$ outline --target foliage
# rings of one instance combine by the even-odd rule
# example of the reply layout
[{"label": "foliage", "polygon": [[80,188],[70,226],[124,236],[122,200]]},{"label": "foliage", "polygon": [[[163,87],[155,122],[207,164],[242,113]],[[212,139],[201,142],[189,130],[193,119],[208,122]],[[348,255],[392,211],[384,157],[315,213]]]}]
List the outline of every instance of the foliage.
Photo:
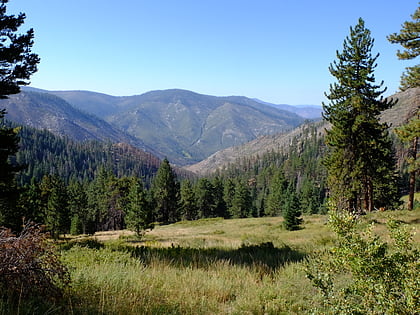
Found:
[{"label": "foliage", "polygon": [[170,166],[169,161],[165,158],[162,162],[152,183],[152,193],[155,204],[155,217],[158,222],[165,224],[176,222],[179,218],[178,210],[179,188],[179,184],[176,175]]},{"label": "foliage", "polygon": [[153,210],[148,199],[147,193],[144,189],[142,184],[140,180],[133,179],[131,184],[129,188],[128,199],[128,203],[126,209],[126,214],[125,221],[129,229],[134,230],[139,238],[148,229],[152,229],[154,220],[153,215]]},{"label": "foliage", "polygon": [[198,218],[198,209],[197,207],[195,194],[190,180],[187,179],[181,182],[180,193],[180,206],[181,218],[184,220],[194,220]]},{"label": "foliage", "polygon": [[418,139],[420,136],[420,109],[417,109],[417,113],[404,125],[400,127],[395,130],[400,140],[406,144],[409,148],[408,153],[406,160],[408,164],[409,180],[409,194],[408,209],[412,211],[414,204],[414,198],[416,182],[416,175],[419,171],[420,167],[420,162],[419,158],[417,154],[418,148]]},{"label": "foliage", "polygon": [[289,191],[289,193],[285,203],[285,210],[283,214],[284,220],[284,225],[286,229],[287,230],[291,231],[300,229],[300,225],[302,224],[303,220],[301,217],[301,209],[300,211],[301,206],[298,198],[294,192]]},{"label": "foliage", "polygon": [[[412,21],[408,21],[404,22],[401,29],[399,34],[395,33],[388,36],[388,40],[392,43],[400,44],[404,49],[404,51],[398,51],[397,54],[398,58],[405,60],[409,59],[413,59],[420,55],[420,7],[418,7],[415,12],[412,16]],[[418,87],[420,86],[420,65],[414,65],[416,66],[406,68],[406,72],[402,75],[401,80],[401,84],[400,89],[403,91],[409,88]]]},{"label": "foliage", "polygon": [[[388,220],[387,225],[392,244],[386,241],[373,233],[373,224],[362,232],[357,231],[358,220],[352,215],[346,212],[330,212],[330,225],[338,237],[337,245],[329,250],[323,258],[319,259],[319,253],[309,260],[307,271],[307,275],[315,287],[321,290],[325,298],[326,313],[338,314],[415,314],[420,306],[420,281],[418,276],[420,269],[420,254],[413,244],[409,230],[398,221]],[[342,278],[347,279],[343,283]]]},{"label": "foliage", "polygon": [[21,13],[17,16],[6,14],[6,5],[9,0],[2,0],[0,4],[0,62],[0,99],[5,99],[9,94],[18,94],[20,90],[19,85],[27,85],[31,75],[37,71],[37,65],[39,62],[39,57],[31,51],[33,43],[34,33],[33,29],[29,29],[25,34],[16,34],[19,27],[23,24],[26,17],[24,13]]},{"label": "foliage", "polygon": [[9,229],[0,229],[0,278],[1,298],[8,298],[16,301],[20,298],[35,297],[41,297],[45,299],[53,299],[62,296],[62,291],[70,282],[68,270],[62,263],[54,248],[47,240],[47,234],[42,232],[40,226],[30,223],[26,223],[21,233],[17,236],[11,233]]},{"label": "foliage", "polygon": [[[326,142],[329,148],[329,152],[325,160],[325,164],[328,170],[328,182],[331,198],[340,209],[346,209],[352,211],[371,211],[376,207],[392,207],[398,197],[395,192],[396,182],[394,175],[395,163],[393,159],[392,144],[388,136],[386,123],[380,123],[378,116],[384,110],[394,105],[393,100],[383,100],[381,96],[386,89],[379,90],[384,83],[375,84],[374,70],[376,66],[376,60],[379,55],[372,56],[373,40],[370,35],[370,31],[366,29],[363,20],[359,19],[358,25],[350,28],[350,35],[345,39],[342,52],[337,52],[337,60],[331,64],[329,70],[338,81],[330,85],[330,93],[326,95],[330,102],[328,105],[323,104],[324,112],[324,119],[332,124],[331,129],[327,130]],[[387,196],[387,191],[395,193]]]},{"label": "foliage", "polygon": [[[17,16],[6,14],[6,5],[9,0],[2,0],[0,3],[0,99],[7,99],[9,95],[19,93],[21,85],[27,85],[30,77],[33,73],[37,71],[37,66],[39,59],[37,55],[31,52],[34,34],[33,29],[28,30],[25,34],[18,34],[17,31],[24,22],[26,17],[24,13],[21,13]],[[18,150],[18,144],[17,129],[6,126],[4,122],[4,117],[6,113],[6,109],[0,109],[0,225],[7,225],[15,230],[19,230],[18,226],[16,222],[21,219],[15,213],[17,209],[15,203],[19,192],[15,182],[15,173],[23,168],[11,162],[9,158],[15,155]]]}]

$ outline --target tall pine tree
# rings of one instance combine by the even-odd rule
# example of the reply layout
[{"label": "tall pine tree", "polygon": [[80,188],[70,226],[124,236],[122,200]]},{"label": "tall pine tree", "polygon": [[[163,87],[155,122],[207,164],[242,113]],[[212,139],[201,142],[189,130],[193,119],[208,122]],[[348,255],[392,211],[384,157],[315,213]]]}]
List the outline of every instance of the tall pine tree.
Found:
[{"label": "tall pine tree", "polygon": [[132,181],[129,191],[128,198],[128,202],[125,210],[126,212],[125,220],[128,228],[136,232],[137,236],[141,237],[146,230],[153,228],[153,210],[151,207],[147,197],[147,192],[144,190],[142,182],[138,179],[134,178]]},{"label": "tall pine tree", "polygon": [[166,158],[162,161],[155,178],[152,183],[152,193],[155,206],[155,217],[158,222],[165,224],[173,223],[179,220],[178,208],[179,190],[179,183],[177,182],[177,178],[170,165],[168,160]]},{"label": "tall pine tree", "polygon": [[[406,143],[409,149],[407,161],[409,165],[409,194],[408,209],[413,210],[416,178],[416,174],[419,172],[420,166],[420,161],[417,155],[419,143],[418,139],[420,136],[420,104],[417,104],[417,112],[413,113],[413,118],[408,121],[407,124],[396,130],[399,137],[404,143]],[[403,60],[414,59],[420,55],[420,7],[418,7],[412,17],[413,21],[406,21],[403,26],[399,34],[395,33],[387,37],[390,42],[400,44],[404,49],[404,51],[398,51],[397,54],[398,58]],[[416,88],[420,87],[420,65],[414,65],[416,66],[406,68],[406,72],[402,74],[400,89],[403,91],[409,88]]]},{"label": "tall pine tree", "polygon": [[[24,13],[21,13],[17,16],[6,14],[6,5],[9,0],[0,0],[0,99],[7,99],[8,95],[20,93],[20,85],[27,85],[30,77],[37,70],[37,66],[39,59],[36,54],[31,53],[34,34],[33,29],[28,30],[25,34],[17,34],[19,27],[23,24],[26,17]],[[13,214],[14,202],[18,196],[15,181],[15,173],[21,169],[20,167],[11,163],[9,157],[15,155],[18,149],[18,143],[17,130],[6,126],[3,120],[6,113],[6,109],[0,109],[0,225],[8,225],[9,220],[15,221],[17,219],[9,216]]]},{"label": "tall pine tree", "polygon": [[345,39],[342,52],[337,52],[337,60],[332,63],[329,68],[331,74],[336,78],[337,82],[330,85],[330,93],[325,95],[330,101],[328,105],[323,104],[325,120],[331,123],[331,128],[327,130],[326,141],[329,148],[329,153],[325,161],[328,172],[328,182],[331,199],[339,209],[346,209],[350,211],[372,211],[375,206],[391,206],[396,198],[396,194],[386,195],[383,190],[389,190],[395,192],[396,181],[394,175],[394,165],[392,147],[387,131],[388,126],[384,123],[380,123],[378,116],[384,110],[394,105],[393,101],[383,99],[381,95],[385,92],[386,88],[382,89],[383,83],[377,84],[374,75],[374,71],[379,54],[372,56],[372,50],[374,41],[369,30],[365,28],[364,20],[360,18],[358,24],[350,29],[350,35]]},{"label": "tall pine tree", "polygon": [[[400,33],[394,33],[388,36],[388,40],[392,43],[400,44],[404,49],[404,51],[398,51],[396,56],[400,59],[405,60],[414,59],[420,55],[420,8],[419,6],[412,16],[412,21],[406,21],[402,26]],[[420,86],[420,66],[418,64],[412,67],[407,67],[401,78],[401,84],[400,89],[403,91],[409,88],[418,87]]]}]

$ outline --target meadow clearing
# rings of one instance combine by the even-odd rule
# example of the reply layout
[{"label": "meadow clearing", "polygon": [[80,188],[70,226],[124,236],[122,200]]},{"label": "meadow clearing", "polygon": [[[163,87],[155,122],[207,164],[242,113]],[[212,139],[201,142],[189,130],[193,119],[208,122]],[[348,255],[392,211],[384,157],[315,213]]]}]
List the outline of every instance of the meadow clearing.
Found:
[{"label": "meadow clearing", "polygon": [[[72,278],[72,288],[66,292],[66,308],[72,314],[303,314],[322,309],[322,296],[307,279],[305,270],[308,257],[333,246],[335,237],[327,223],[328,215],[304,216],[303,229],[296,231],[286,231],[282,225],[283,219],[278,217],[253,218],[225,220],[220,218],[186,221],[164,226],[157,226],[140,240],[129,230],[96,233],[93,237],[80,236],[69,240],[62,244],[63,259],[70,269]],[[420,244],[419,228],[420,224],[420,210],[410,211],[374,212],[360,218],[361,226],[374,223],[374,233],[386,237],[385,221],[390,217],[406,223],[413,232],[416,246]]]}]

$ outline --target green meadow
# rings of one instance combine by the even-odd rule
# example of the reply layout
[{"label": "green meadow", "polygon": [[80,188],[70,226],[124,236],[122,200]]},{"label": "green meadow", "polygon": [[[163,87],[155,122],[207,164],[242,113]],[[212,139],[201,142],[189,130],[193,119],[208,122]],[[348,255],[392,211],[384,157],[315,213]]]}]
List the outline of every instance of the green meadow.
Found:
[{"label": "green meadow", "polygon": [[[63,311],[74,314],[310,314],[316,309],[322,309],[322,295],[312,286],[305,273],[308,257],[332,246],[335,237],[327,224],[328,216],[322,215],[304,216],[304,223],[299,231],[288,231],[283,228],[282,218],[274,217],[224,220],[219,218],[180,222],[172,225],[158,226],[140,239],[128,231],[102,232],[90,237],[80,237],[69,239],[61,245],[62,256],[71,271],[72,285],[65,293],[64,305],[51,307],[48,311],[52,313]],[[413,211],[377,212],[360,217],[361,227],[374,223],[375,234],[386,235],[385,221],[390,217],[406,223],[413,232],[418,232],[420,225],[420,210]],[[419,234],[414,234],[414,243],[418,246],[420,239]]]}]

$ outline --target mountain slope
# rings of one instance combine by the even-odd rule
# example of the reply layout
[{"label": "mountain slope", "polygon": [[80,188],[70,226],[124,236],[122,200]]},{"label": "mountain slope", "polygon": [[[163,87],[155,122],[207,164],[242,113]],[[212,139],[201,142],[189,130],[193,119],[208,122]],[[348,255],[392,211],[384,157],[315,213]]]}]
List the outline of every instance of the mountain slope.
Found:
[{"label": "mountain slope", "polygon": [[255,101],[283,110],[289,111],[294,113],[304,118],[309,119],[317,119],[321,118],[322,114],[322,106],[318,105],[299,105],[295,106],[284,104],[274,104],[262,101],[258,99],[254,99]]},{"label": "mountain slope", "polygon": [[120,112],[108,117],[107,120],[127,132],[141,139],[149,145],[153,145],[157,150],[165,153],[171,161],[181,164],[186,164],[201,160],[221,149],[247,142],[261,135],[271,134],[294,128],[302,122],[303,118],[293,113],[276,109],[244,97],[218,97],[198,94],[193,92],[182,90],[166,90],[162,91],[153,91],[134,97],[130,100],[125,99]]},{"label": "mountain slope", "polygon": [[[89,139],[108,140],[115,142],[127,142],[153,152],[158,152],[160,157],[167,157],[172,163],[183,165],[195,163],[222,149],[242,144],[263,135],[273,134],[293,129],[304,121],[305,119],[289,111],[282,110],[242,96],[216,97],[178,89],[148,92],[141,95],[118,97],[87,91],[47,91],[32,89],[25,89],[20,95],[14,96],[9,100],[9,119],[38,128],[45,128],[59,135],[66,134],[74,139],[81,140]],[[86,111],[107,121],[107,123],[91,115],[87,115]]]},{"label": "mountain slope", "polygon": [[12,121],[39,129],[45,129],[57,135],[66,136],[78,141],[93,140],[117,142],[125,142],[144,149],[151,151],[143,142],[119,130],[108,123],[92,115],[75,108],[59,97],[46,93],[24,91],[19,94],[10,96],[9,99],[0,101],[0,106],[6,108],[8,113],[6,118]]},{"label": "mountain slope", "polygon": [[[304,141],[303,137],[308,133],[304,131],[313,126],[315,127],[319,135],[324,135],[327,124],[323,121],[319,121],[300,126],[289,132],[282,133],[260,137],[243,145],[222,150],[210,156],[206,159],[196,164],[186,167],[187,170],[200,174],[206,174],[222,168],[229,163],[233,163],[243,157],[249,157],[258,155],[274,150],[274,151],[287,150],[293,139],[296,138]],[[405,123],[415,112],[420,105],[420,87],[395,94],[391,98],[399,100],[394,107],[383,112],[381,116],[381,122],[387,122],[393,128],[397,127]]]}]

